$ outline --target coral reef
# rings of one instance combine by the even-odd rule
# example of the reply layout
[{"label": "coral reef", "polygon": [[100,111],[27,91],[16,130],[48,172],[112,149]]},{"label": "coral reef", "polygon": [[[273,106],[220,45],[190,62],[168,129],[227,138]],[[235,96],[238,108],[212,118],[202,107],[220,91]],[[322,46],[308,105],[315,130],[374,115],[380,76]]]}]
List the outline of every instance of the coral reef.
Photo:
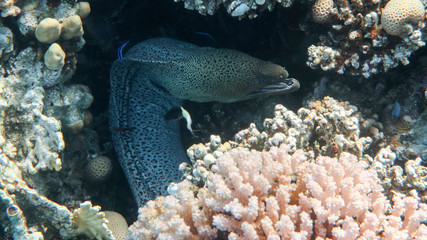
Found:
[{"label": "coral reef", "polygon": [[[409,66],[402,71],[402,69],[395,69],[389,74],[381,75],[371,79],[365,80],[361,83],[359,78],[349,78],[345,76],[321,77],[314,83],[315,90],[305,96],[306,105],[314,100],[326,96],[330,96],[339,99],[345,99],[358,107],[359,111],[382,124],[383,128],[380,130],[389,141],[388,142],[400,161],[418,158],[427,159],[426,145],[425,138],[427,129],[425,128],[426,114],[426,99],[425,94],[427,83],[425,63],[427,63],[427,58],[423,57],[414,59],[413,65]],[[400,111],[399,116],[392,116],[397,102],[400,107]],[[404,165],[404,161],[399,165]]]},{"label": "coral reef", "polygon": [[[317,0],[313,6],[312,17],[313,21],[320,24],[327,30],[326,34],[320,33],[320,42],[308,48],[308,58],[307,65],[313,68],[319,67],[323,70],[333,70],[341,74],[347,72],[353,75],[362,75],[367,78],[376,73],[385,72],[401,63],[405,65],[409,64],[409,58],[413,52],[425,45],[424,29],[425,23],[424,19],[425,11],[424,5],[418,0],[407,0],[373,1],[369,0],[357,1],[347,1]],[[310,29],[310,23],[306,23],[305,29]]]},{"label": "coral reef", "polygon": [[[420,0],[360,0],[356,1],[344,0],[307,0],[299,2],[309,9],[305,22],[300,22],[300,29],[319,38],[319,42],[310,46],[307,50],[308,58],[306,64],[313,69],[320,68],[325,71],[331,70],[341,74],[346,73],[353,75],[361,75],[367,78],[379,72],[385,72],[401,64],[405,65],[409,64],[409,58],[412,53],[425,45],[425,3]],[[192,0],[183,0],[185,8],[195,10],[204,15],[213,15],[221,5],[225,6],[227,13],[234,17],[241,19],[246,17],[251,18],[257,17],[259,12],[266,11],[272,11],[276,4],[285,7],[290,7],[294,1],[264,0],[237,0],[233,1],[211,0],[196,1]]]},{"label": "coral reef", "polygon": [[[385,140],[382,131],[383,126],[373,118],[365,118],[361,115],[356,106],[351,105],[347,102],[339,102],[331,97],[326,97],[321,101],[314,101],[309,104],[309,108],[300,108],[296,114],[289,110],[282,105],[276,105],[274,112],[274,118],[266,118],[263,124],[263,131],[260,131],[255,124],[250,124],[249,128],[239,131],[235,136],[234,141],[230,141],[228,145],[235,146],[240,146],[251,149],[263,150],[267,150],[272,146],[277,146],[284,143],[291,147],[292,150],[303,149],[310,152],[313,157],[319,154],[326,155],[339,154],[344,151],[353,153],[361,158],[368,149],[374,146],[376,148],[385,146]],[[206,154],[204,148],[209,149],[215,155],[219,154],[214,152],[221,144],[221,140],[212,137],[209,146],[199,145],[194,145],[186,152],[192,162],[204,158]]]},{"label": "coral reef", "polygon": [[265,119],[263,132],[259,130],[254,123],[250,124],[249,128],[239,131],[235,136],[235,140],[222,143],[220,136],[211,136],[209,144],[195,144],[186,151],[192,165],[185,163],[181,164],[180,168],[187,180],[200,187],[205,185],[211,168],[222,155],[231,149],[239,147],[261,151],[282,144],[286,144],[292,152],[303,148],[306,152],[306,156],[311,162],[319,155],[334,156],[340,156],[342,152],[349,152],[357,156],[360,161],[365,161],[378,172],[383,186],[388,196],[393,191],[412,196],[423,202],[427,202],[427,195],[426,168],[421,165],[421,160],[411,160],[411,165],[405,171],[395,163],[397,156],[388,145],[393,142],[381,132],[383,128],[382,124],[376,121],[377,115],[370,118],[364,118],[361,113],[357,111],[357,107],[351,105],[346,102],[339,102],[332,98],[326,97],[321,101],[314,101],[309,104],[310,108],[300,108],[296,114],[281,105],[275,105],[275,117]]},{"label": "coral reef", "polygon": [[[6,216],[0,213],[0,219],[2,220],[2,224],[6,224],[11,227],[10,231],[12,232],[14,239],[44,239],[41,228],[34,226],[28,227],[27,221],[31,215],[40,225],[40,220],[44,220],[46,226],[51,226],[55,228],[63,238],[71,238],[84,233],[88,236],[95,236],[99,239],[112,239],[111,233],[105,224],[104,214],[99,212],[101,207],[97,206],[93,207],[90,202],[80,203],[80,207],[72,212],[66,207],[48,199],[40,194],[37,190],[30,188],[23,179],[25,173],[20,168],[19,164],[9,159],[2,153],[2,161],[0,165],[0,207],[5,209]],[[34,210],[23,213],[22,209],[30,207]],[[34,220],[30,221],[34,224]]]},{"label": "coral reef", "polygon": [[227,12],[232,16],[241,19],[245,17],[254,18],[258,16],[257,12],[268,11],[272,11],[276,4],[280,5],[284,7],[289,7],[293,4],[294,0],[238,0],[234,1],[214,0],[174,0],[175,2],[184,1],[184,8],[192,10],[197,10],[200,14],[205,15],[213,15],[218,9],[222,5],[226,8]]},{"label": "coral reef", "polygon": [[88,87],[83,85],[74,84],[68,86],[58,85],[54,87],[46,89],[46,92],[44,102],[45,102],[44,113],[50,117],[54,117],[59,120],[60,120],[64,129],[76,133],[82,130],[84,126],[89,124],[87,117],[88,114],[91,114],[87,110],[91,105],[93,101],[93,97]]},{"label": "coral reef", "polygon": [[[87,17],[90,12],[90,7],[87,2],[83,2],[73,5],[64,2],[55,7],[49,7],[45,2],[37,8],[27,8],[20,14],[17,22],[20,32],[24,35],[29,37],[34,34],[37,40],[42,44],[38,45],[39,49],[45,53],[45,63],[48,68],[54,72],[62,70],[62,74],[69,72],[73,73],[75,69],[75,62],[76,54],[84,45],[82,21],[81,18]],[[38,19],[42,19],[40,22]]]},{"label": "coral reef", "polygon": [[6,77],[2,76],[0,81],[2,90],[1,97],[1,114],[2,118],[1,127],[1,144],[0,146],[5,157],[18,161],[20,166],[23,170],[33,174],[41,170],[51,169],[60,170],[62,164],[58,154],[64,149],[64,144],[62,135],[60,122],[56,119],[43,114],[43,109],[44,105],[43,100],[45,92],[41,85],[41,79],[28,79],[20,78],[15,75],[10,75]]},{"label": "coral reef", "polygon": [[[384,146],[385,138],[379,130],[383,127],[373,119],[364,119],[354,106],[327,97],[320,101],[311,102],[310,109],[301,108],[297,115],[280,105],[276,106],[274,119],[266,119],[264,123],[265,130],[261,133],[253,124],[247,129],[236,134],[236,141],[221,143],[220,137],[212,136],[211,143],[194,145],[187,151],[193,165],[190,169],[184,163],[181,168],[188,179],[178,184],[171,184],[168,191],[171,195],[151,201],[140,209],[138,221],[131,226],[128,237],[132,239],[188,239],[212,239],[224,237],[229,239],[271,237],[283,239],[319,237],[327,237],[337,239],[354,238],[358,236],[370,237],[381,236],[386,239],[390,239],[394,236],[421,238],[427,234],[427,227],[421,223],[427,216],[427,206],[422,202],[426,202],[425,187],[426,168],[420,165],[421,159],[408,161],[405,166],[405,172],[395,165],[396,154],[391,151],[389,147],[381,148],[373,159],[366,152],[375,152],[380,146]],[[339,160],[320,156],[324,154],[339,156]],[[338,139],[343,142],[340,151],[334,141]],[[262,153],[254,151],[250,152],[245,148],[270,151]],[[280,187],[281,181],[289,183],[292,187]],[[412,222],[400,223],[401,218]],[[362,132],[370,136],[359,137]],[[338,186],[347,182],[353,185]],[[401,228],[410,225],[412,230]],[[322,144],[317,143],[311,139],[318,139]],[[356,153],[358,157],[350,154],[345,151]],[[282,143],[280,151],[275,147]],[[415,213],[411,217],[403,213]],[[303,148],[308,151],[303,153],[299,148]],[[358,139],[369,139],[357,143]],[[371,143],[364,147],[363,142]],[[350,181],[351,176],[358,176]],[[371,170],[365,170],[369,165]]]},{"label": "coral reef", "polygon": [[[84,127],[86,112],[94,99],[87,87],[80,85],[62,85],[74,75],[76,53],[84,44],[80,17],[76,15],[77,10],[65,1],[57,7],[48,6],[46,1],[0,1],[1,17],[16,16],[3,26],[3,19],[0,19],[0,111],[0,218],[1,226],[15,239],[70,239],[82,234],[95,239],[112,239],[111,233],[108,229],[104,215],[98,206],[92,206],[91,201],[79,202],[86,200],[80,195],[72,195],[65,188],[56,196],[51,194],[54,190],[66,181],[60,177],[63,166],[68,170],[70,163],[64,163],[63,155],[65,146],[63,128],[79,131]],[[14,37],[20,33],[13,31],[20,31],[28,41],[18,42]],[[71,26],[64,25],[64,21],[71,18],[80,20],[73,20]],[[72,171],[62,174],[72,179]],[[88,12],[86,5],[86,10],[78,10],[87,16]],[[81,182],[73,178],[74,184]],[[44,19],[39,24],[37,19]]]},{"label": "coral reef", "polygon": [[129,228],[128,239],[215,239],[221,236],[230,239],[311,239],[354,239],[358,237],[369,238],[381,236],[386,239],[399,238],[421,238],[427,234],[427,227],[422,223],[427,217],[427,205],[419,202],[415,198],[395,195],[392,202],[387,199],[380,184],[375,171],[366,169],[368,165],[358,161],[356,156],[343,152],[338,159],[320,156],[314,161],[307,161],[304,151],[298,150],[292,154],[288,153],[291,148],[282,143],[281,148],[273,147],[267,152],[248,151],[242,148],[234,149],[220,157],[209,175],[206,186],[199,189],[186,180],[177,184],[172,184],[169,189],[170,195],[149,202],[139,210],[138,220]]},{"label": "coral reef", "polygon": [[[206,41],[198,39],[192,33],[202,31],[212,34],[219,48],[232,48],[283,65],[301,80],[301,93],[237,104],[213,104],[183,103],[193,119],[194,135],[182,141],[187,146],[200,141],[187,150],[191,162],[167,171],[183,172],[186,180],[169,185],[168,195],[149,202],[140,209],[140,215],[128,234],[129,238],[187,239],[296,238],[320,239],[377,238],[424,239],[427,234],[426,222],[427,216],[427,125],[427,73],[425,51],[425,0],[191,0],[143,1],[137,4],[131,1],[92,0],[94,12],[88,2],[61,0],[0,0],[0,239],[125,239],[129,223],[136,220],[137,207],[113,151],[107,120],[108,71],[121,42],[130,39],[129,46],[137,39],[145,39],[157,36],[178,38],[204,46]],[[118,125],[114,130],[117,134],[128,135],[131,127]],[[316,74],[306,66],[331,72]],[[410,67],[391,69],[410,61]],[[358,75],[372,78],[352,77],[347,75]],[[180,6],[197,11],[187,11]],[[307,64],[305,50],[308,46]]]}]

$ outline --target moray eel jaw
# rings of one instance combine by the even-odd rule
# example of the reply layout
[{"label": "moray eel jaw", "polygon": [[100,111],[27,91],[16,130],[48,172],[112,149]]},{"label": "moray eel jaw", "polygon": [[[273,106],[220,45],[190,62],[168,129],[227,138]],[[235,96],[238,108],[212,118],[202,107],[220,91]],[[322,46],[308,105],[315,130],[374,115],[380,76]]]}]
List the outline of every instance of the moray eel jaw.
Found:
[{"label": "moray eel jaw", "polygon": [[300,84],[299,83],[296,79],[292,78],[289,78],[284,81],[276,84],[274,84],[268,85],[260,89],[258,89],[249,94],[244,98],[240,99],[242,100],[246,100],[254,98],[283,94],[292,92],[296,91],[300,88]]},{"label": "moray eel jaw", "polygon": [[225,102],[242,101],[254,98],[261,97],[283,94],[295,91],[299,89],[300,85],[296,79],[292,78],[288,78],[288,73],[285,68],[279,65],[267,61],[257,60],[251,60],[257,63],[250,69],[252,74],[247,74],[247,78],[245,82],[240,84],[240,88],[236,88],[236,92],[233,94],[234,98],[226,99],[229,101],[223,101]]}]

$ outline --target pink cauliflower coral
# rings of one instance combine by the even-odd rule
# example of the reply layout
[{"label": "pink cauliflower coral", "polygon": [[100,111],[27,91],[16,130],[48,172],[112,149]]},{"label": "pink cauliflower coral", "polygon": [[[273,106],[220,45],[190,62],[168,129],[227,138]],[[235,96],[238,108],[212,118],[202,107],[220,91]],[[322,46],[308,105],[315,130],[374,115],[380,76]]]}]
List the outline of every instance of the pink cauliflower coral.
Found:
[{"label": "pink cauliflower coral", "polygon": [[128,234],[129,239],[213,239],[217,238],[240,239],[398,239],[422,238],[427,236],[427,227],[421,223],[427,216],[427,206],[410,197],[394,197],[392,209],[385,195],[374,170],[368,170],[365,162],[359,162],[355,156],[345,153],[341,154],[340,158],[318,157],[315,162],[307,162],[303,151],[299,150],[290,156],[287,145],[279,148],[272,147],[268,152],[249,151],[244,149],[234,149],[220,157],[209,176],[207,186],[198,190],[186,180],[173,186],[170,190],[173,194],[149,202],[139,210],[138,220],[130,227]]}]

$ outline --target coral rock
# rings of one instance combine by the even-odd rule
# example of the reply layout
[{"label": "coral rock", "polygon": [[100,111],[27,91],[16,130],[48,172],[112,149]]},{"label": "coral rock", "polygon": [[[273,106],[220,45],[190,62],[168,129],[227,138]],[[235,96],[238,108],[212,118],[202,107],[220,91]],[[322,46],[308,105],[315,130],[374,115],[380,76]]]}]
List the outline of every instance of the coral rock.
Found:
[{"label": "coral rock", "polygon": [[52,70],[60,70],[65,64],[65,58],[66,54],[65,53],[59,44],[55,43],[53,43],[48,49],[45,54],[44,57],[44,62],[47,68],[51,69]]},{"label": "coral rock", "polygon": [[0,3],[0,13],[1,17],[16,16],[20,14],[21,13],[21,9],[13,4],[18,1],[14,0],[1,0]]},{"label": "coral rock", "polygon": [[403,36],[407,34],[410,30],[405,26],[409,23],[416,24],[423,19],[425,12],[424,5],[418,0],[390,0],[386,5],[383,11],[381,18],[381,22],[384,29],[388,34],[395,36]]},{"label": "coral rock", "polygon": [[88,173],[88,177],[90,181],[97,183],[105,181],[111,174],[113,168],[111,159],[105,156],[99,156],[95,158],[90,160],[86,167],[86,172]]},{"label": "coral rock", "polygon": [[331,19],[333,10],[334,3],[333,0],[317,0],[313,6],[312,11],[313,20],[318,23],[325,23],[329,21]]},{"label": "coral rock", "polygon": [[3,27],[0,23],[0,58],[1,58],[5,55],[12,52],[14,49],[13,41],[14,39],[12,31],[9,28],[5,27]]},{"label": "coral rock", "polygon": [[50,88],[46,90],[46,95],[44,100],[45,104],[43,111],[47,116],[52,116],[61,121],[63,127],[72,133],[77,133],[82,130],[85,125],[85,117],[87,109],[89,108],[93,101],[93,97],[90,92],[90,90],[87,86],[76,84],[65,87],[62,85],[55,86]]},{"label": "coral rock", "polygon": [[114,237],[114,239],[119,240],[125,240],[126,238],[126,234],[128,229],[128,225],[124,217],[119,213],[112,211],[105,211],[105,217],[108,221],[107,225],[108,227],[111,231]]}]

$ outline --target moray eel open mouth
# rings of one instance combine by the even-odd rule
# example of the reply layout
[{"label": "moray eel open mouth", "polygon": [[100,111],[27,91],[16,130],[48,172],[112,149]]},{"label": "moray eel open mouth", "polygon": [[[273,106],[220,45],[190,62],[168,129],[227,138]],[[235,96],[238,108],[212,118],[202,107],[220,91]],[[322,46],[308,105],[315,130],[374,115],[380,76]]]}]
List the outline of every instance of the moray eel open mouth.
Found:
[{"label": "moray eel open mouth", "polygon": [[268,85],[262,88],[258,89],[247,95],[248,96],[242,100],[244,100],[261,97],[276,95],[288,93],[296,91],[300,88],[300,84],[296,79],[292,78],[287,78],[285,81],[274,84]]}]

